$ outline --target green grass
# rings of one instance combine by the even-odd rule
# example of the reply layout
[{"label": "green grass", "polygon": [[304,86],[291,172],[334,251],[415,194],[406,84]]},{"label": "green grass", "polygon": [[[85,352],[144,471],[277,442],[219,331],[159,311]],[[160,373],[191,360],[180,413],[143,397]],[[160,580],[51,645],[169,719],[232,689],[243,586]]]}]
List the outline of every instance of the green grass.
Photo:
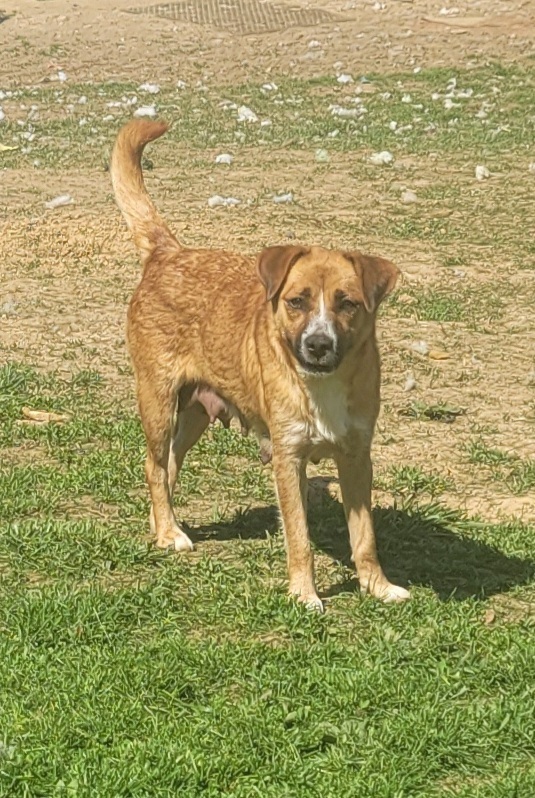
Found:
[{"label": "green grass", "polygon": [[476,287],[472,283],[470,286],[458,285],[455,290],[448,284],[429,289],[417,289],[412,287],[393,294],[388,303],[387,312],[399,317],[416,319],[417,321],[454,322],[466,323],[471,329],[481,329],[481,326],[498,320],[503,315],[503,298],[507,293],[497,285],[484,285]]},{"label": "green grass", "polygon": [[414,498],[424,493],[433,499],[448,490],[454,488],[451,480],[436,472],[425,472],[418,466],[405,465],[391,467],[386,474],[382,475],[382,478],[375,481],[376,486],[400,496]]},{"label": "green grass", "polygon": [[[529,796],[535,788],[533,760],[535,657],[529,613],[512,622],[498,609],[501,596],[533,606],[534,529],[515,523],[497,526],[461,516],[436,504],[413,504],[417,496],[437,494],[449,486],[441,476],[408,466],[392,470],[388,478],[406,503],[374,510],[381,556],[390,577],[413,587],[412,603],[389,607],[359,596],[351,570],[342,509],[324,493],[310,511],[314,547],[333,559],[320,558],[320,579],[328,600],[326,616],[313,615],[286,600],[284,551],[268,472],[259,466],[253,442],[217,428],[191,453],[182,482],[179,513],[196,508],[198,554],[183,557],[161,554],[146,539],[148,503],[143,482],[143,442],[136,414],[114,402],[97,372],[81,372],[68,381],[13,365],[0,369],[1,442],[5,454],[0,472],[0,500],[3,512],[0,540],[0,795],[11,796],[255,796],[430,796]],[[17,424],[23,406],[71,413],[68,423],[39,427]],[[498,621],[489,627],[481,621],[488,606],[496,606]]]},{"label": "green grass", "polygon": [[481,439],[477,439],[470,442],[467,448],[469,462],[487,467],[495,480],[502,482],[511,492],[518,494],[528,493],[535,488],[535,459],[524,459],[515,454],[509,453],[502,450],[490,447]]}]

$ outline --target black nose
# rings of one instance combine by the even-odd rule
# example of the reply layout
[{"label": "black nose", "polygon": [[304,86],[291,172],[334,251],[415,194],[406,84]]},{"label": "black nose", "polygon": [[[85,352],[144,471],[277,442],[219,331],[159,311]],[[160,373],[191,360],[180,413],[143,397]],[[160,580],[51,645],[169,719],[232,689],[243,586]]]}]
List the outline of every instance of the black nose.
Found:
[{"label": "black nose", "polygon": [[323,333],[317,333],[306,337],[306,347],[309,355],[318,360],[320,360],[333,350],[333,341],[331,337]]}]

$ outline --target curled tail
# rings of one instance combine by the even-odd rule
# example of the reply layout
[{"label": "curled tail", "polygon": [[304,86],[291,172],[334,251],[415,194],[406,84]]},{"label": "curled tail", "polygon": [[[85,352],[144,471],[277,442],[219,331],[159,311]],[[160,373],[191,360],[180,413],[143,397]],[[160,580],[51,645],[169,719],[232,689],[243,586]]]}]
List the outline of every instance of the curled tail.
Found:
[{"label": "curled tail", "polygon": [[170,247],[179,247],[178,242],[158,213],[145,188],[141,166],[141,156],[146,145],[164,134],[169,127],[165,122],[142,119],[135,119],[126,124],[120,131],[117,137],[111,158],[110,171],[116,201],[134,238],[136,245],[140,249],[142,263],[146,262],[157,246]]}]

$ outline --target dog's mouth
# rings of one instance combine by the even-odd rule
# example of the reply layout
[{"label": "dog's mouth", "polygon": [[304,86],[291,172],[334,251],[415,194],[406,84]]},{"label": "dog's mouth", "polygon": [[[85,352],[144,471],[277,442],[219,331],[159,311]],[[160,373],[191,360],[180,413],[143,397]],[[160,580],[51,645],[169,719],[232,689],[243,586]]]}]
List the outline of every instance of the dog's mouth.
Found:
[{"label": "dog's mouth", "polygon": [[304,359],[298,358],[300,366],[307,374],[316,375],[327,375],[333,373],[336,369],[338,364],[328,364],[312,363],[308,362]]},{"label": "dog's mouth", "polygon": [[320,358],[312,358],[307,355],[300,346],[295,349],[295,355],[302,370],[311,375],[327,375],[333,373],[338,367],[342,358],[339,353],[335,351],[330,352]]}]

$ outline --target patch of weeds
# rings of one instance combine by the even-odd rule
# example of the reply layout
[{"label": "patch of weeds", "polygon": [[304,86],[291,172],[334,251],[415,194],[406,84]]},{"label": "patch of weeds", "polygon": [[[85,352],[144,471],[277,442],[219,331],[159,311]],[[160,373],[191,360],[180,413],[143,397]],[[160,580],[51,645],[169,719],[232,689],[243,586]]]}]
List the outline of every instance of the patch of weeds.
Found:
[{"label": "patch of weeds", "polygon": [[469,443],[466,450],[471,463],[488,467],[496,480],[501,481],[513,494],[524,494],[535,488],[535,458],[525,459],[499,449],[487,446],[480,438]]},{"label": "patch of weeds", "polygon": [[466,254],[461,255],[459,254],[453,255],[449,254],[442,257],[441,262],[442,265],[449,268],[462,267],[467,265],[468,261]]},{"label": "patch of weeds", "polygon": [[432,405],[427,405],[423,402],[415,401],[405,407],[398,410],[398,414],[410,418],[421,420],[425,420],[436,421],[449,424],[454,423],[459,416],[465,414],[466,410],[463,408],[456,408],[445,403]]},{"label": "patch of weeds", "polygon": [[460,323],[465,323],[472,327],[481,326],[482,323],[493,321],[501,317],[503,310],[503,295],[497,286],[482,286],[477,288],[460,286],[454,293],[451,288],[439,287],[431,289],[419,290],[415,288],[409,288],[401,293],[394,294],[390,300],[388,306],[394,315],[404,318],[414,318],[419,321],[427,321],[443,323],[455,322]]},{"label": "patch of weeds", "polygon": [[416,497],[423,493],[433,498],[453,488],[452,480],[436,472],[425,472],[418,466],[403,465],[405,466],[395,466],[390,469],[380,478],[376,480],[376,487],[386,490],[393,494],[398,494],[405,497]]}]

